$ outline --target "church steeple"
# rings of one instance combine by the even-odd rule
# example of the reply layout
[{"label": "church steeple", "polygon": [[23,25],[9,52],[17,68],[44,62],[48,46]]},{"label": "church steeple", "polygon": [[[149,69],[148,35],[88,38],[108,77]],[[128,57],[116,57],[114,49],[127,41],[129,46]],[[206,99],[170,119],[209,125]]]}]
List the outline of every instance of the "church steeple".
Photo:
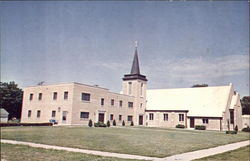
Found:
[{"label": "church steeple", "polygon": [[128,74],[124,75],[124,76],[123,80],[131,80],[138,79],[142,80],[147,81],[146,76],[140,74],[139,61],[138,57],[137,44],[137,40],[135,43],[135,50],[133,62],[130,74]]},{"label": "church steeple", "polygon": [[132,67],[131,69],[131,73],[129,74],[140,74],[139,62],[138,57],[137,46],[136,44],[135,51]]}]

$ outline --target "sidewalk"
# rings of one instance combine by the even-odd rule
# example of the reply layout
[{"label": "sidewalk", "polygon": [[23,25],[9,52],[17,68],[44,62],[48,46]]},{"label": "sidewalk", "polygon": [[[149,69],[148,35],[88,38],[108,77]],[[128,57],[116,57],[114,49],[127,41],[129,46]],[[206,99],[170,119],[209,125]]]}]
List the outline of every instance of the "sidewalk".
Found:
[{"label": "sidewalk", "polygon": [[18,141],[1,139],[1,143],[18,144],[23,145],[27,145],[33,147],[38,147],[47,149],[66,150],[64,151],[78,152],[88,154],[103,156],[109,157],[113,157],[127,159],[149,160],[160,161],[189,161],[209,156],[237,149],[245,146],[250,145],[250,140],[220,146],[212,148],[206,149],[190,152],[175,155],[168,157],[163,158],[151,157],[141,156],[137,155],[123,154],[118,153],[106,152],[91,150],[80,149],[76,148],[72,148],[56,146],[42,144],[27,142]]}]

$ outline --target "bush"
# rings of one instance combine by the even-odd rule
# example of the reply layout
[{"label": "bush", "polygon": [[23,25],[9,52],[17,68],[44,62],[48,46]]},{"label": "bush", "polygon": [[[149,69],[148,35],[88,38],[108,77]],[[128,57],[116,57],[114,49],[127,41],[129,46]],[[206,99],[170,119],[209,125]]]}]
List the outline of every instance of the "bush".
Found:
[{"label": "bush", "polygon": [[226,134],[237,134],[237,131],[226,131]]},{"label": "bush", "polygon": [[177,127],[175,128],[185,128],[185,126],[181,124],[179,124],[175,126]]},{"label": "bush", "polygon": [[130,126],[134,126],[134,124],[132,120]]},{"label": "bush", "polygon": [[92,120],[90,119],[88,123],[88,126],[91,127],[93,126]]},{"label": "bush", "polygon": [[102,122],[96,122],[98,123],[94,123],[94,127],[107,127],[107,125]]},{"label": "bush", "polygon": [[206,130],[206,126],[202,125],[196,125],[195,128],[197,130]]},{"label": "bush", "polygon": [[125,126],[125,121],[123,119],[122,126]]},{"label": "bush", "polygon": [[108,119],[107,123],[107,127],[110,127],[110,121]]},{"label": "bush", "polygon": [[0,123],[0,127],[15,126],[51,126],[54,124],[50,123]]},{"label": "bush", "polygon": [[246,132],[250,132],[250,127],[248,125],[247,127],[242,129],[242,131]]},{"label": "bush", "polygon": [[116,126],[116,121],[114,119],[113,124],[113,126]]},{"label": "bush", "polygon": [[238,126],[236,125],[234,129],[234,131],[238,132]]}]

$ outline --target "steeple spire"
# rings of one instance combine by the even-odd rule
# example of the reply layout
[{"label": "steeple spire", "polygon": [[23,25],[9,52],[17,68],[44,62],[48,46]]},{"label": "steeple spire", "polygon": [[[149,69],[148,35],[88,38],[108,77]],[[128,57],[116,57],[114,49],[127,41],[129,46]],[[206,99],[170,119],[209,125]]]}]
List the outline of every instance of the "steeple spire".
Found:
[{"label": "steeple spire", "polygon": [[130,74],[140,74],[139,62],[138,58],[137,45],[137,41],[135,41],[135,52],[132,66]]},{"label": "steeple spire", "polygon": [[138,79],[142,80],[147,81],[146,76],[140,74],[139,61],[138,56],[137,45],[137,41],[135,41],[135,50],[133,62],[130,74],[125,74],[123,78],[123,80],[131,80]]}]

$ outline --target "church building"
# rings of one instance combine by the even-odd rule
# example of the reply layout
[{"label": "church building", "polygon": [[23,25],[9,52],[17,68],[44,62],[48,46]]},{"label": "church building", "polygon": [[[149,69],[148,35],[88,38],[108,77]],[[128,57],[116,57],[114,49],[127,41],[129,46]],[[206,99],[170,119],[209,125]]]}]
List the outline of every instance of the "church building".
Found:
[{"label": "church building", "polygon": [[21,118],[21,123],[40,123],[49,122],[49,120],[56,120],[59,125],[87,125],[90,119],[94,122],[102,122],[106,123],[108,120],[112,123],[115,119],[117,125],[122,125],[123,120],[127,126],[133,121],[134,125],[139,126],[162,127],[174,127],[179,124],[181,124],[188,128],[193,128],[197,125],[204,125],[211,130],[227,130],[229,125],[231,129],[237,125],[240,130],[242,127],[242,119],[240,97],[238,93],[234,91],[232,84],[225,86],[190,88],[168,89],[153,89],[147,90],[147,80],[146,76],[140,73],[138,53],[136,46],[132,67],[130,74],[125,74],[122,80],[122,93],[114,93],[105,88],[78,83],[63,83],[48,85],[31,86],[24,89],[22,113]]}]

